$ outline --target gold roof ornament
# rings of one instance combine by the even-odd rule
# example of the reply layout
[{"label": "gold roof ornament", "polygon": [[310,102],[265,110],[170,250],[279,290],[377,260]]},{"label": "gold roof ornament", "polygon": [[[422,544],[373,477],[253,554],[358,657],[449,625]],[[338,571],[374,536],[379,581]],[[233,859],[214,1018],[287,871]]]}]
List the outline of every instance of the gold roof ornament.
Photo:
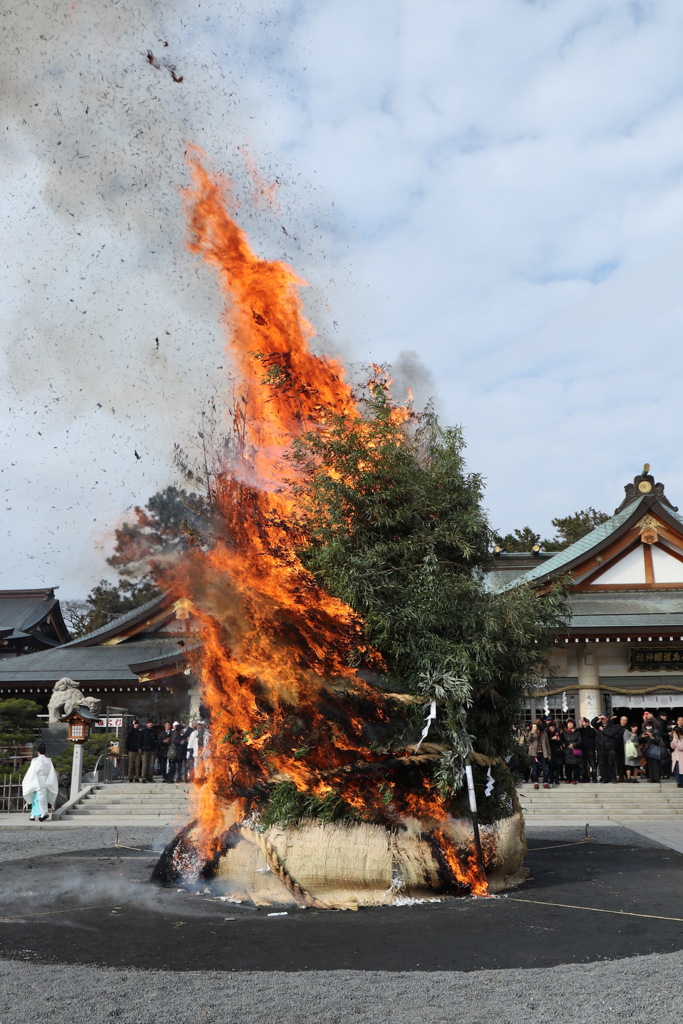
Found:
[{"label": "gold roof ornament", "polygon": [[656,498],[674,511],[678,511],[677,507],[673,506],[664,493],[664,484],[655,481],[654,477],[650,472],[650,464],[646,462],[643,466],[643,472],[635,477],[632,483],[625,485],[625,496],[620,506],[615,511],[616,515],[634,501],[650,496]]}]

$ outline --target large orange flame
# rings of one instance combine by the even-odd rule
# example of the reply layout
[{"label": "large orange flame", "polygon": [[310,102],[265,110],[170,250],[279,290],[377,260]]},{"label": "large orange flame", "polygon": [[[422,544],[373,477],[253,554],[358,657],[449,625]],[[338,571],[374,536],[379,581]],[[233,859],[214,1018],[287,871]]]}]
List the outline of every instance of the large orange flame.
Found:
[{"label": "large orange flame", "polygon": [[[200,641],[192,657],[211,720],[211,747],[206,774],[198,773],[197,804],[201,849],[210,858],[224,829],[262,805],[275,781],[285,780],[320,799],[334,792],[361,817],[396,824],[411,816],[434,825],[446,821],[445,802],[417,776],[408,783],[394,778],[395,755],[369,744],[368,729],[384,727],[393,713],[390,699],[361,679],[351,664],[360,662],[382,669],[381,657],[365,643],[362,622],[350,606],[326,593],[297,556],[301,527],[294,527],[295,468],[287,456],[294,439],[310,430],[323,430],[337,415],[360,421],[360,412],[340,362],[312,354],[309,343],[314,331],[303,315],[299,289],[303,283],[287,264],[259,259],[226,208],[226,185],[204,170],[198,150],[192,149],[189,160],[193,183],[184,196],[192,237],[190,247],[216,268],[228,301],[229,352],[240,381],[241,393],[235,414],[235,432],[241,443],[239,452],[215,484],[220,534],[209,551],[193,550],[176,572],[173,583],[186,594],[194,609]],[[405,409],[396,409],[397,422],[407,417]]]}]

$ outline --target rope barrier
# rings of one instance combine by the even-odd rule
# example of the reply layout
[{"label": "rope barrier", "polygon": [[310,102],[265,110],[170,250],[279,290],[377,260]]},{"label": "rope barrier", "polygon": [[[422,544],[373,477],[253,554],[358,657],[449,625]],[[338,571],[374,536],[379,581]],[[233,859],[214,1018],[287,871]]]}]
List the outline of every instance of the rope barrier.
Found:
[{"label": "rope barrier", "polygon": [[139,901],[128,901],[123,903],[119,903],[115,905],[109,904],[81,907],[71,906],[58,910],[39,912],[41,913],[25,914],[0,917],[0,922],[5,922],[15,920],[25,920],[36,919],[47,916],[101,909],[106,909],[118,911],[120,908],[128,906],[139,906]]},{"label": "rope barrier", "polygon": [[683,688],[675,684],[664,686],[662,683],[639,689],[626,689],[603,683],[583,685],[564,686],[558,689],[539,690],[527,695],[530,699],[547,696],[558,696],[563,693],[570,693],[584,689],[598,690],[605,693],[610,693],[620,696],[656,696],[658,692],[675,693],[683,693]]},{"label": "rope barrier", "polygon": [[568,843],[542,847],[528,847],[528,852],[534,852],[557,849],[579,845],[583,845],[594,840],[592,836],[587,836],[587,837],[579,841]]},{"label": "rope barrier", "polygon": [[114,848],[118,848],[130,850],[138,852],[144,852],[153,853],[153,851],[147,850],[143,848],[137,848],[123,845],[119,841],[119,829],[116,825],[114,828],[115,834]]},{"label": "rope barrier", "polygon": [[625,916],[632,916],[640,918],[662,920],[674,922],[683,922],[683,918],[649,914],[643,914],[619,910],[613,910],[552,902],[527,899],[518,897],[508,897],[508,901],[556,907],[568,909],[574,909],[602,913]]}]

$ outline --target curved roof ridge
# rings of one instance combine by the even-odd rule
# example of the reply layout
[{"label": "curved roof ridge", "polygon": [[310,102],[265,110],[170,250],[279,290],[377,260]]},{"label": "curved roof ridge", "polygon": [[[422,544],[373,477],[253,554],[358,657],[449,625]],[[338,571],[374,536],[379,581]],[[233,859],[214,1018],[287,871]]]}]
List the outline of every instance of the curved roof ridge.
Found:
[{"label": "curved roof ridge", "polygon": [[[646,498],[643,496],[635,502],[631,502],[619,512],[598,526],[568,547],[558,552],[549,559],[537,565],[501,588],[504,591],[522,583],[527,583],[552,574],[559,570],[604,541],[630,519]],[[683,518],[676,513],[672,513],[671,508],[667,508],[667,513],[674,516],[683,524]]]},{"label": "curved roof ridge", "polygon": [[115,633],[122,627],[133,623],[139,619],[144,619],[149,612],[161,607],[174,598],[173,591],[165,591],[129,612],[122,614],[105,625],[62,646],[67,647],[85,646],[87,642],[97,639],[103,639],[107,636]]}]

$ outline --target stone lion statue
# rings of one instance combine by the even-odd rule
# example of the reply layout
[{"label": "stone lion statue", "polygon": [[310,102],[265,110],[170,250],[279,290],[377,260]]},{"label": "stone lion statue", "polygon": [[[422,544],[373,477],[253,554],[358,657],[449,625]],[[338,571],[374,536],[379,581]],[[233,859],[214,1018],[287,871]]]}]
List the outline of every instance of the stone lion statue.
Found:
[{"label": "stone lion statue", "polygon": [[92,714],[99,714],[101,710],[101,703],[98,698],[85,696],[80,689],[78,683],[69,677],[63,677],[55,683],[48,705],[49,719],[50,724],[58,722],[60,718],[71,713],[79,707],[86,707]]}]

